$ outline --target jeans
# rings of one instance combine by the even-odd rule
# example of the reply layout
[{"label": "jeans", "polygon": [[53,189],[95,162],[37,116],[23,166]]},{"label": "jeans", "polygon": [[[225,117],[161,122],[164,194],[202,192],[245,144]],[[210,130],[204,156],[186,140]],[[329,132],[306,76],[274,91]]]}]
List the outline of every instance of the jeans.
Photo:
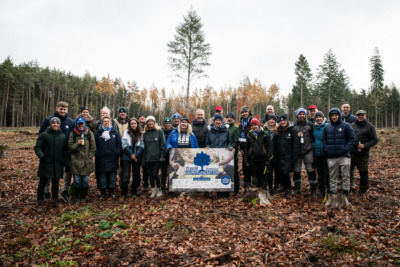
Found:
[{"label": "jeans", "polygon": [[155,183],[156,183],[156,187],[160,189],[161,185],[160,179],[158,175],[159,171],[160,163],[159,161],[155,162],[152,162],[146,163],[147,172],[149,176],[150,180],[150,187],[153,188],[155,187]]},{"label": "jeans", "polygon": [[55,178],[40,177],[37,193],[37,200],[44,200],[44,197],[45,187],[49,180],[51,180],[51,187],[52,199],[58,199],[59,183],[59,179]]},{"label": "jeans", "polygon": [[337,158],[329,158],[328,161],[329,173],[330,187],[329,191],[332,193],[336,194],[337,192],[337,185],[339,177],[339,170],[341,171],[342,181],[343,181],[342,186],[343,191],[345,191],[349,192],[350,190],[350,158],[344,157],[341,157]]},{"label": "jeans", "polygon": [[121,166],[123,171],[123,175],[120,180],[120,185],[122,194],[127,194],[130,180],[131,172],[132,174],[131,192],[136,194],[138,188],[140,184],[140,162],[136,162],[132,160],[121,160]]},{"label": "jeans", "polygon": [[74,188],[88,188],[89,186],[89,175],[74,175]]},{"label": "jeans", "polygon": [[[272,162],[271,167],[270,171],[267,174],[267,181],[270,189],[274,187],[276,189],[278,189],[280,182],[281,184],[280,177],[280,172],[277,164],[273,163]],[[273,179],[273,173],[275,173],[275,179]]]},{"label": "jeans", "polygon": [[109,172],[98,172],[99,178],[100,189],[106,189],[107,187],[107,180],[109,180],[109,182],[108,186],[110,189],[114,189],[116,184],[116,179],[117,173],[116,171],[113,171]]}]

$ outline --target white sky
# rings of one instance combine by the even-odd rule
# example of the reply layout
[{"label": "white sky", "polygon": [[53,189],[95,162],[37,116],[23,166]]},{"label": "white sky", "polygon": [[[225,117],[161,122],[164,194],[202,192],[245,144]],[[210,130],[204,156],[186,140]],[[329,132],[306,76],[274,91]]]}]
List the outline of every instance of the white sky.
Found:
[{"label": "white sky", "polygon": [[8,55],[17,64],[37,59],[42,67],[50,66],[82,77],[86,71],[100,78],[109,74],[113,78],[121,77],[124,82],[135,80],[140,88],[149,87],[154,83],[159,89],[164,88],[169,92],[173,87],[177,93],[183,84],[171,83],[171,72],[167,64],[167,43],[173,39],[176,28],[192,5],[202,20],[207,41],[211,46],[212,55],[208,61],[213,65],[205,70],[209,77],[196,81],[194,87],[210,85],[217,89],[230,85],[237,87],[244,76],[248,75],[252,80],[257,77],[266,87],[276,82],[281,88],[281,94],[288,95],[295,81],[294,68],[300,54],[304,54],[308,60],[314,76],[318,66],[322,64],[324,55],[330,48],[350,78],[353,89],[368,88],[370,76],[369,62],[375,46],[379,48],[385,72],[385,83],[400,85],[400,37],[399,33],[400,19],[400,1],[376,1],[366,0],[360,1],[338,0],[332,1],[310,0],[275,1],[257,0],[201,0],[197,1],[175,0],[122,1],[82,0],[59,1],[49,0],[0,0],[0,57],[1,63]]}]

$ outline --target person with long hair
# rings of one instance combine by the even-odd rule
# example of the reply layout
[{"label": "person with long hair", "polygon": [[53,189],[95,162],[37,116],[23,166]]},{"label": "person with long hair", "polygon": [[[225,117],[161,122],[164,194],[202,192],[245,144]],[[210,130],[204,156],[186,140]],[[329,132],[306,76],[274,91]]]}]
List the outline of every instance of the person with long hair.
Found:
[{"label": "person with long hair", "polygon": [[132,198],[136,198],[137,190],[140,185],[140,172],[141,160],[144,147],[142,136],[142,130],[138,119],[134,118],[130,118],[128,122],[128,129],[124,132],[122,140],[122,148],[123,150],[121,158],[121,162],[123,173],[120,182],[121,191],[121,195],[122,199],[126,199],[128,195],[128,190],[131,173],[132,172],[131,194]]},{"label": "person with long hair", "polygon": [[[273,160],[271,164],[271,169],[267,174],[267,181],[269,186],[270,194],[274,194],[278,192],[279,185],[281,184],[279,167]],[[268,132],[271,138],[272,141],[274,139],[275,133],[277,129],[277,116],[274,114],[270,115],[269,115],[268,119],[264,125],[264,130]],[[275,175],[273,178],[273,174]]]}]

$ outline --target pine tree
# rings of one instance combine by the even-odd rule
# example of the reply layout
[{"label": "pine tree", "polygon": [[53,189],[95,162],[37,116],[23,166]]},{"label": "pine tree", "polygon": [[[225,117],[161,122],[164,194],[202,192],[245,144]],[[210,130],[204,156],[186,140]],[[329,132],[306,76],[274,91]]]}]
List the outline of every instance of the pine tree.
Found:
[{"label": "pine tree", "polygon": [[383,93],[384,79],[384,72],[381,59],[378,48],[376,46],[373,52],[373,53],[373,54],[370,60],[370,65],[371,69],[370,71],[371,77],[370,81],[371,83],[370,92],[372,96],[373,100],[375,104],[375,125],[378,126],[378,104],[381,103],[381,98]]},{"label": "pine tree", "polygon": [[192,8],[191,9],[184,18],[184,22],[179,25],[176,29],[176,33],[174,36],[174,40],[168,43],[167,44],[170,55],[168,58],[168,64],[175,74],[175,77],[182,81],[186,81],[187,98],[186,101],[186,108],[189,109],[189,97],[191,81],[196,78],[206,77],[204,70],[205,67],[210,66],[208,59],[211,54],[210,48],[210,44],[205,42],[205,35],[202,29],[203,25],[200,18]]}]

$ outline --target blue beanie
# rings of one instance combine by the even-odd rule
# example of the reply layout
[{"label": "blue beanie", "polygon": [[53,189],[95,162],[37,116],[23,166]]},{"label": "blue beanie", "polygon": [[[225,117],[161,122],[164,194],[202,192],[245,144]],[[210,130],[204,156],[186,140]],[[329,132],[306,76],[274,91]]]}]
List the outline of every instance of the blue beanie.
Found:
[{"label": "blue beanie", "polygon": [[181,116],[177,113],[175,113],[172,117],[172,119],[173,121],[175,117],[178,117],[181,121]]},{"label": "blue beanie", "polygon": [[300,108],[296,110],[296,116],[298,119],[299,114],[303,112],[303,114],[304,112],[306,116],[307,115],[307,111],[303,108]]},{"label": "blue beanie", "polygon": [[221,119],[219,120],[223,121],[223,119],[222,115],[221,115],[218,113],[217,112],[214,116],[214,121],[217,119]]},{"label": "blue beanie", "polygon": [[230,112],[226,115],[227,119],[228,117],[232,117],[235,121],[236,119],[235,114],[231,112]]}]

